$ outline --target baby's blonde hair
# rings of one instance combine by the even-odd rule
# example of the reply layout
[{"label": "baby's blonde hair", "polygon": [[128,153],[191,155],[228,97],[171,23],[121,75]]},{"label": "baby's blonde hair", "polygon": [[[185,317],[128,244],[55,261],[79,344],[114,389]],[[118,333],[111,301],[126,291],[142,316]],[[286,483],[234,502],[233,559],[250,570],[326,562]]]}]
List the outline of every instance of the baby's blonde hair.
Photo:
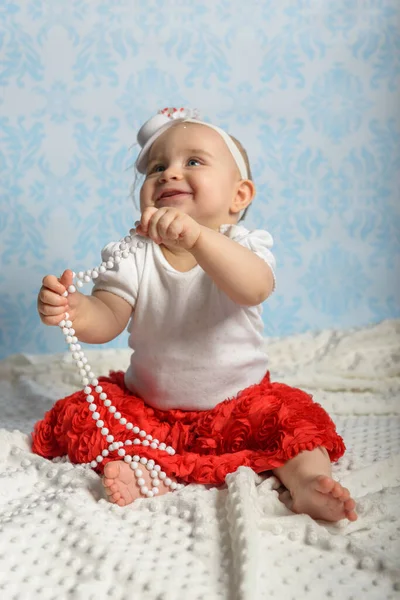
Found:
[{"label": "baby's blonde hair", "polygon": [[[249,158],[247,152],[239,140],[237,140],[234,136],[230,135],[229,136],[235,144],[237,147],[243,158],[244,159],[248,174],[248,179],[252,181],[253,181]],[[239,222],[243,220],[245,217],[250,206],[249,204],[244,211],[242,215],[239,220]]]}]

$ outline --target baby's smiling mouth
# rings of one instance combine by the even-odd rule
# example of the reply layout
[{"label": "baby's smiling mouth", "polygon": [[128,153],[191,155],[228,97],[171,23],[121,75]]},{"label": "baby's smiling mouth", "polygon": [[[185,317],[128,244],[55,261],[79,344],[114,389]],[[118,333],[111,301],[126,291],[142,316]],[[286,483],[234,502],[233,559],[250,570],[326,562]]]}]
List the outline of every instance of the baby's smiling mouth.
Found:
[{"label": "baby's smiling mouth", "polygon": [[187,195],[191,193],[190,192],[185,190],[173,189],[169,189],[161,192],[157,199],[157,202],[166,201],[169,199],[175,198],[179,198],[179,196]]}]

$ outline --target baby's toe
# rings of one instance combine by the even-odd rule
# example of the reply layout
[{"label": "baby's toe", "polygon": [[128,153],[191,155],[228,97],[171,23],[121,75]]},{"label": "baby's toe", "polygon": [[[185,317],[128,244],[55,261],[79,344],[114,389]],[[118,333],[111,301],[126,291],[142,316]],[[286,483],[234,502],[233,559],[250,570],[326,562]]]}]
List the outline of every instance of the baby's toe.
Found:
[{"label": "baby's toe", "polygon": [[117,491],[113,493],[111,497],[112,497],[113,502],[116,502],[120,500],[121,498],[121,493]]},{"label": "baby's toe", "polygon": [[343,489],[339,482],[335,482],[331,492],[332,496],[336,499],[343,499]]},{"label": "baby's toe", "polygon": [[351,498],[350,498],[344,502],[344,507],[345,511],[353,511],[356,505],[355,501]]},{"label": "baby's toe", "polygon": [[112,479],[114,479],[119,476],[120,468],[116,461],[111,461],[106,464],[104,468],[104,474],[105,478]]},{"label": "baby's toe", "polygon": [[121,507],[125,506],[126,504],[125,500],[122,498],[120,499],[115,503]]}]

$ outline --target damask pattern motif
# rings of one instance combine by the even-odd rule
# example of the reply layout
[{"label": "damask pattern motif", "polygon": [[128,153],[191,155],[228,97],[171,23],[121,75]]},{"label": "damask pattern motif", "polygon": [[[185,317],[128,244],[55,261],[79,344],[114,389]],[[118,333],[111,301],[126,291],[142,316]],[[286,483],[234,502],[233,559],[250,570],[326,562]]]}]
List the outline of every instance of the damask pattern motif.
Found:
[{"label": "damask pattern motif", "polygon": [[[139,215],[130,193],[135,176],[132,167],[138,149],[134,138],[141,123],[165,105],[198,107],[203,117],[227,129],[243,143],[249,155],[258,192],[245,223],[250,228],[266,228],[274,236],[279,286],[264,308],[265,333],[274,336],[330,327],[354,327],[400,315],[400,4],[395,0],[297,0],[232,2],[228,0],[114,0],[23,0],[0,0],[0,357],[17,352],[62,352],[65,342],[57,329],[43,327],[36,314],[36,295],[45,273],[59,274],[67,267],[79,270],[96,265],[103,245],[124,235]],[[109,345],[125,347],[125,333]]]}]

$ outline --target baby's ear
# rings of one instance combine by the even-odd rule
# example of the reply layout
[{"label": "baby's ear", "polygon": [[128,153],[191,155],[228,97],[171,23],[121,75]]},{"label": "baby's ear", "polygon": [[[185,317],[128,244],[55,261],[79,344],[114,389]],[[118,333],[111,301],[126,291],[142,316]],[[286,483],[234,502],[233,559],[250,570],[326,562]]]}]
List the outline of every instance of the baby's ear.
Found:
[{"label": "baby's ear", "polygon": [[255,195],[255,186],[252,180],[245,179],[239,182],[237,189],[236,194],[232,201],[231,206],[231,212],[234,214],[240,213],[243,210],[251,203]]}]

